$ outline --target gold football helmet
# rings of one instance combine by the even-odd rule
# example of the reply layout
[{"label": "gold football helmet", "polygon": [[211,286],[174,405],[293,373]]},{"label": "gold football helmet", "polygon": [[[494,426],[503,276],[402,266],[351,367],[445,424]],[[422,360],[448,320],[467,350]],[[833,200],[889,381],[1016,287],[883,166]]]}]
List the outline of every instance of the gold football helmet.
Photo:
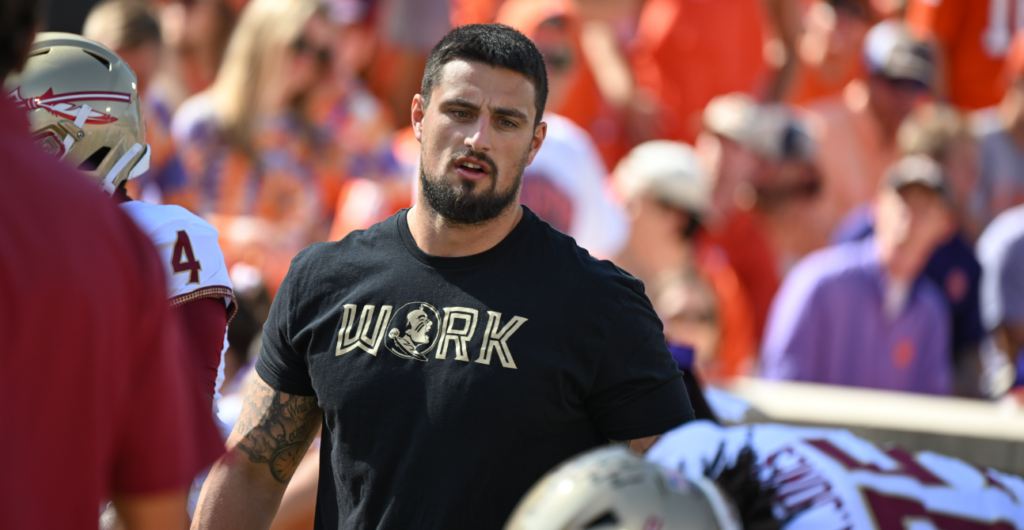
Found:
[{"label": "gold football helmet", "polygon": [[739,530],[741,525],[734,505],[712,480],[703,477],[694,481],[642,459],[619,445],[592,450],[568,461],[543,477],[522,499],[506,525],[505,530]]},{"label": "gold football helmet", "polygon": [[70,164],[95,179],[107,193],[111,193],[124,181],[142,174],[148,169],[150,150],[145,141],[145,127],[136,84],[136,75],[124,61],[108,48],[81,36],[67,33],[43,32],[36,36],[22,72],[9,76],[5,83],[4,93],[18,106],[26,111],[32,135],[44,151]]}]

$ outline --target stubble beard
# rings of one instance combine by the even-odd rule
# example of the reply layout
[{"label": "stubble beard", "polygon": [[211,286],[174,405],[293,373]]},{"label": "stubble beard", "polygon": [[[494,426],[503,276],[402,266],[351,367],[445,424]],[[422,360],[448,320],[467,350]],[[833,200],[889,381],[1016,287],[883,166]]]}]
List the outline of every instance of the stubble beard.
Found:
[{"label": "stubble beard", "polygon": [[451,184],[442,176],[432,175],[428,177],[421,159],[420,164],[420,188],[430,209],[452,225],[470,226],[485,223],[496,218],[517,201],[529,152],[528,150],[516,168],[516,174],[513,184],[505,192],[498,192],[497,187],[499,174],[497,166],[488,156],[478,153],[459,153],[451,158],[451,162],[463,156],[472,156],[488,163],[492,169],[490,190],[473,193],[476,188],[481,185],[482,181],[472,181],[460,178],[458,183]]}]

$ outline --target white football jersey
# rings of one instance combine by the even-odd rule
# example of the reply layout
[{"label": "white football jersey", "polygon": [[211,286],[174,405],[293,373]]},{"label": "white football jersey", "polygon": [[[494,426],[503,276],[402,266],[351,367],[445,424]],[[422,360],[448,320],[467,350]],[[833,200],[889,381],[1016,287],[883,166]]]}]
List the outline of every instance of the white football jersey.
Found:
[{"label": "white football jersey", "polygon": [[773,424],[762,424],[722,427],[706,420],[692,422],[667,433],[647,454],[647,459],[688,475],[699,476],[721,447],[728,462],[732,462],[748,442],[756,452],[759,463],[765,466],[764,477],[774,472],[781,504],[792,513],[799,513],[783,528],[790,530],[978,530],[986,529],[1024,530],[1024,479],[985,468],[976,467],[958,459],[926,451],[913,454],[894,447],[883,449],[842,429],[804,428]]},{"label": "white football jersey", "polygon": [[[230,320],[236,309],[232,286],[223,255],[218,243],[218,232],[211,224],[182,207],[174,205],[157,205],[140,201],[128,201],[120,205],[155,245],[166,272],[169,301],[174,308],[202,298],[218,298],[223,300]],[[227,347],[227,337],[225,333],[215,388],[215,399],[220,397],[219,390],[224,378],[224,353]]]}]

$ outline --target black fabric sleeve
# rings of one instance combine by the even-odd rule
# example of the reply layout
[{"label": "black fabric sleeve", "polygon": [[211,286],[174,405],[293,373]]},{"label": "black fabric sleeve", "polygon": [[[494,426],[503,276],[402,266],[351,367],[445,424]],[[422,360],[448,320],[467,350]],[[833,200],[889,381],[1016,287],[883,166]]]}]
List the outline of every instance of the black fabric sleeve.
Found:
[{"label": "black fabric sleeve", "polygon": [[303,274],[299,261],[303,256],[303,252],[292,261],[291,266],[276,295],[263,328],[261,350],[255,366],[256,373],[270,386],[276,390],[294,395],[309,396],[315,395],[304,352],[297,352],[292,344],[292,330],[299,328],[293,320],[296,316],[294,295],[302,293],[300,289],[295,289],[296,277]]},{"label": "black fabric sleeve", "polygon": [[694,374],[689,370],[683,369],[681,371],[691,405],[694,411],[695,419],[702,420],[709,420],[717,424],[721,423],[714,414],[707,402],[704,396],[699,382]]},{"label": "black fabric sleeve", "polygon": [[599,365],[587,400],[588,411],[600,430],[611,440],[631,440],[660,434],[695,418],[681,373],[666,346],[660,321],[643,291],[642,283],[628,276],[621,276],[612,280],[612,293],[604,292],[605,303],[595,303],[594,307],[603,307],[601,328],[606,331],[601,347],[602,352]]}]

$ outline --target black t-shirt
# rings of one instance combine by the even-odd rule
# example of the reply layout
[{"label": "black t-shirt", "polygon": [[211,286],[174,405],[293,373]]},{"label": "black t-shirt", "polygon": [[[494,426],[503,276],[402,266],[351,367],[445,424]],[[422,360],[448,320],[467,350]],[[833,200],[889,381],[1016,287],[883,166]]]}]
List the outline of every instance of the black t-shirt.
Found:
[{"label": "black t-shirt", "polygon": [[627,440],[660,434],[693,418],[684,383],[664,341],[661,325],[644,293],[642,283],[606,261],[598,261],[525,208],[522,220],[502,242],[486,252],[467,257],[441,258],[422,253],[410,234],[404,210],[365,231],[354,232],[341,241],[312,245],[297,256],[274,301],[264,332],[257,372],[271,387],[295,395],[316,395],[324,414],[321,465],[315,528],[458,529],[500,529],[520,498],[545,472],[571,456],[612,440]]}]

